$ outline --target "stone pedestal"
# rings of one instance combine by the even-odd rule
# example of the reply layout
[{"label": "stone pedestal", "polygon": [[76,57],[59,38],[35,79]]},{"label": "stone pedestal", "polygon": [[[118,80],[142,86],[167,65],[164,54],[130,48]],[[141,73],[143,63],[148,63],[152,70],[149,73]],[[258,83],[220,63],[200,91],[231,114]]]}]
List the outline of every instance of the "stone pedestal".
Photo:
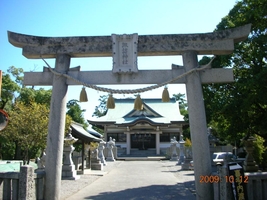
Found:
[{"label": "stone pedestal", "polygon": [[231,186],[229,183],[230,182],[225,181],[225,178],[227,176],[229,176],[227,167],[228,163],[227,160],[224,160],[224,165],[222,166],[218,166],[218,172],[220,179],[220,180],[224,180],[224,181],[220,181],[219,187],[220,197],[221,200],[227,200],[232,199],[232,195]]},{"label": "stone pedestal", "polygon": [[192,160],[192,151],[191,147],[185,147],[185,159],[183,163],[181,165],[181,169],[184,170],[191,170],[195,169],[190,165],[190,163]]},{"label": "stone pedestal", "polygon": [[176,146],[178,142],[177,141],[175,136],[172,140],[171,138],[171,144],[170,149],[171,157],[170,161],[178,161],[178,156],[176,148],[178,146]]},{"label": "stone pedestal", "polygon": [[103,170],[103,163],[100,162],[100,160],[92,160],[91,166],[91,170]]},{"label": "stone pedestal", "polygon": [[77,171],[75,169],[75,165],[71,165],[67,166],[68,165],[63,165],[62,170],[62,179],[65,180],[76,180],[80,178],[81,177],[77,175]]},{"label": "stone pedestal", "polygon": [[36,193],[35,180],[34,168],[28,165],[25,165],[20,167],[19,180],[19,195],[18,199],[36,200]]},{"label": "stone pedestal", "polygon": [[95,148],[91,148],[91,170],[103,170],[103,164],[102,164],[100,159],[99,156],[99,149],[98,151],[99,144],[97,144],[97,145]]}]

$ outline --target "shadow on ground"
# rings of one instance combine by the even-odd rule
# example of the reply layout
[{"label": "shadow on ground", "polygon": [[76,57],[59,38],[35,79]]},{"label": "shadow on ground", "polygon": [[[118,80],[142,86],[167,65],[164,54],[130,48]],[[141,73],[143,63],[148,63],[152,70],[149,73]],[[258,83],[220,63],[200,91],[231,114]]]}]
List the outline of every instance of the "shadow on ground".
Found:
[{"label": "shadow on ground", "polygon": [[[90,196],[83,198],[85,199],[98,200],[116,200],[120,199],[135,200],[169,200],[173,199],[186,200],[194,200],[196,196],[192,195],[190,199],[188,193],[192,193],[188,188],[184,188],[186,183],[179,183],[175,185],[153,185],[144,187],[134,188],[124,190],[115,192],[107,192],[101,193],[96,196]],[[188,182],[187,185],[193,184]],[[189,181],[192,182],[194,181]]]}]

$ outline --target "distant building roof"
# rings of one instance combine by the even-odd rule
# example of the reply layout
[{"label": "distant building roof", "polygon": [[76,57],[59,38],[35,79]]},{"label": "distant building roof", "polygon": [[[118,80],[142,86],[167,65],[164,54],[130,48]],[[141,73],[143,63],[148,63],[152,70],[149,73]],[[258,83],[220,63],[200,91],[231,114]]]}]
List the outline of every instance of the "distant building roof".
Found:
[{"label": "distant building roof", "polygon": [[92,129],[92,127],[90,124],[88,128],[87,127],[87,132],[88,132],[94,136],[98,138],[102,138],[104,136],[96,131],[97,130]]},{"label": "distant building roof", "polygon": [[109,109],[106,115],[96,119],[88,120],[89,123],[102,125],[106,124],[127,125],[133,125],[138,122],[143,121],[148,123],[152,125],[161,125],[175,123],[184,123],[183,117],[180,113],[178,101],[177,103],[173,97],[169,102],[164,102],[160,99],[142,99],[143,103],[143,110],[139,111],[134,109],[134,99],[115,99],[115,109]]},{"label": "distant building roof", "polygon": [[103,139],[101,139],[97,137],[96,137],[88,132],[83,128],[82,124],[76,123],[77,122],[72,122],[71,124],[72,132],[73,133],[71,133],[73,137],[77,138],[86,143],[95,142],[99,142]]}]

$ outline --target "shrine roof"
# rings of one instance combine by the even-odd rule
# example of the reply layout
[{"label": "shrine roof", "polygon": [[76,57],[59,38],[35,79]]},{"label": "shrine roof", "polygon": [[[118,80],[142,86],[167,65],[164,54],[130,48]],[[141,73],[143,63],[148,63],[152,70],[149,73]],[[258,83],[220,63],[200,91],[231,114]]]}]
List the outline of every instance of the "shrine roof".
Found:
[{"label": "shrine roof", "polygon": [[[77,122],[72,122],[71,124],[72,132],[72,136],[81,140],[86,143],[95,142],[100,142],[102,139],[99,138],[94,136],[95,135],[89,134],[91,133],[87,131],[83,128],[82,124],[76,123]],[[97,133],[96,130],[95,132]]]},{"label": "shrine roof", "polygon": [[99,118],[93,119],[88,120],[89,123],[103,125],[107,124],[122,125],[133,125],[137,123],[144,122],[153,125],[160,125],[176,123],[184,123],[183,117],[180,113],[178,101],[177,103],[174,98],[169,101],[171,102],[164,102],[160,99],[142,99],[143,103],[143,110],[139,111],[134,109],[134,99],[115,99],[115,109],[109,109],[106,115]]}]

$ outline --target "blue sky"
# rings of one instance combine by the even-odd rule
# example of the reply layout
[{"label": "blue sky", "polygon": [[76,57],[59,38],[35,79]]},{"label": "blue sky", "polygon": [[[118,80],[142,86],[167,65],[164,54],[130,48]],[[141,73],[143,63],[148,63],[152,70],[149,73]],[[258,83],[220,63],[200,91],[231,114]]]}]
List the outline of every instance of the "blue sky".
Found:
[{"label": "blue sky", "polygon": [[[61,36],[108,36],[112,34],[127,34],[138,33],[138,35],[199,33],[212,32],[224,16],[226,16],[236,3],[236,0],[189,0],[185,1],[179,0],[94,0],[23,0],[0,0],[0,68],[4,73],[11,66],[24,69],[24,71],[41,71],[45,64],[42,60],[36,59],[28,59],[23,56],[21,49],[13,46],[8,42],[7,33],[8,30],[14,32],[31,35],[52,37]],[[138,69],[170,69],[172,63],[178,64],[182,64],[182,60],[180,56],[167,56],[163,57],[138,57]],[[71,68],[80,65],[82,71],[97,70],[112,70],[112,58],[77,58],[71,60]],[[82,108],[87,110],[84,116],[87,118],[91,117],[95,107],[99,104],[98,100],[100,95],[105,95],[105,93],[95,91],[91,89],[87,89],[87,93],[89,98],[89,102],[80,104]],[[81,90],[81,86],[70,86],[68,93],[68,100],[73,99],[77,99]],[[147,98],[161,98],[162,88],[160,89],[142,93],[140,97]],[[170,94],[185,93],[185,88],[183,84],[168,85]],[[119,85],[115,86],[104,86],[107,87],[129,89],[143,87],[143,85],[138,85],[124,86]],[[55,63],[55,59],[48,59],[47,61],[53,68]],[[124,98],[120,95],[114,95],[115,98]]]}]

